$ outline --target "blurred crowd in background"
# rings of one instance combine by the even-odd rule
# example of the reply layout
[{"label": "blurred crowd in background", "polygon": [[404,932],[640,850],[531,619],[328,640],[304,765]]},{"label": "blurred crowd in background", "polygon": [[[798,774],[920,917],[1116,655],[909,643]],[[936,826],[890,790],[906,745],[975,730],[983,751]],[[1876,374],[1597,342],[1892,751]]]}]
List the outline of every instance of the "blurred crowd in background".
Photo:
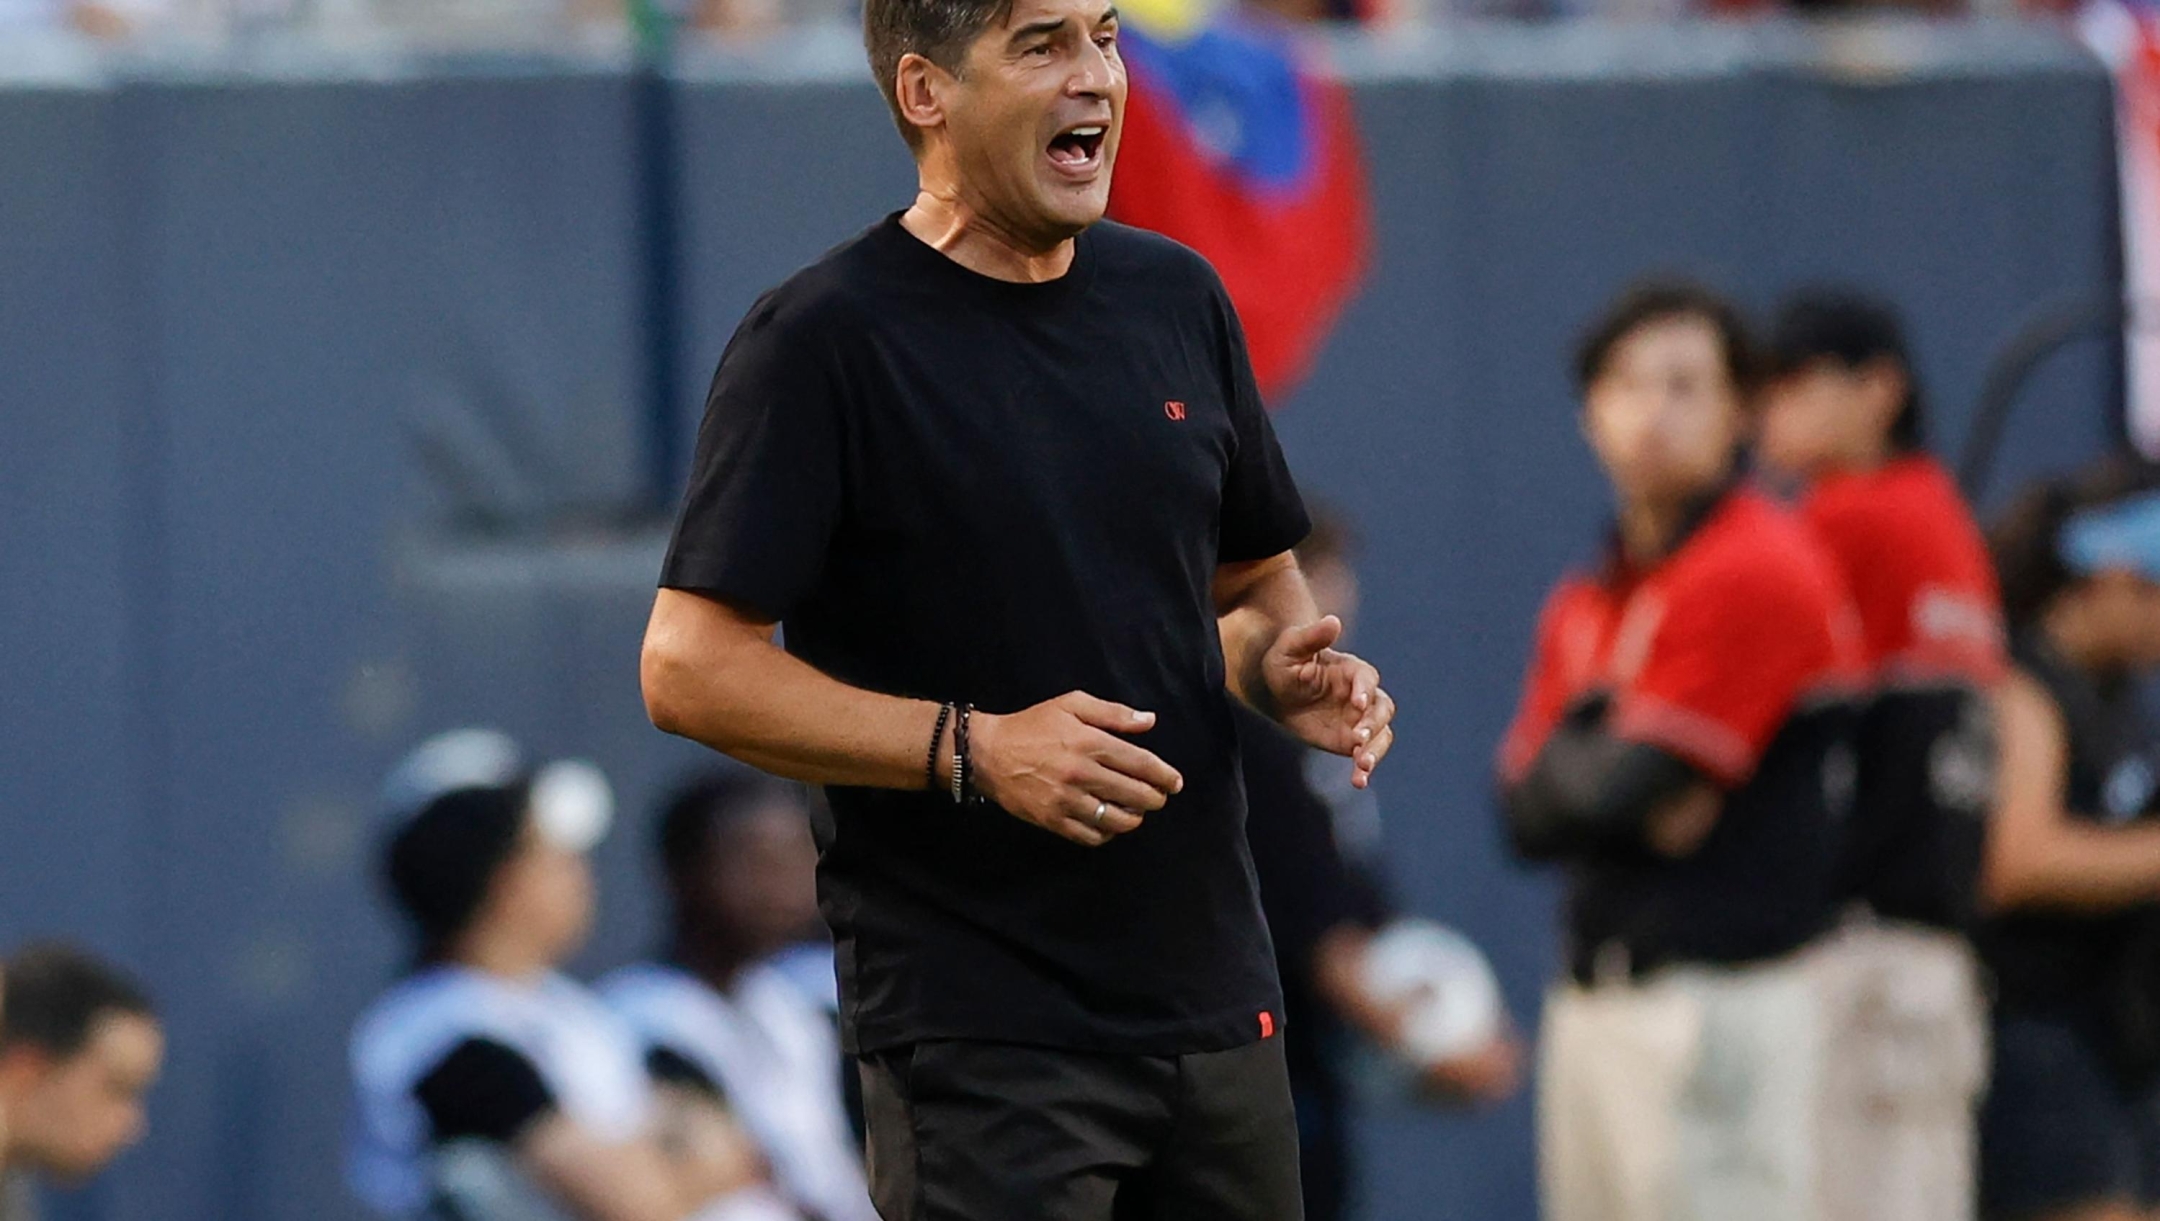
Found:
[{"label": "blurred crowd in background", "polygon": [[[165,39],[203,40],[274,28],[353,33],[387,30],[424,40],[527,45],[537,40],[605,44],[628,33],[664,27],[720,40],[751,40],[789,26],[853,18],[851,0],[0,0],[0,37],[30,29],[67,30],[118,43]],[[2066,0],[1244,0],[1248,8],[1287,20],[1386,24],[1458,18],[1522,18],[1594,17],[1633,20],[1671,20],[1695,17],[1741,18],[1779,13],[1900,12],[1937,17],[2064,13],[2077,7]]]}]

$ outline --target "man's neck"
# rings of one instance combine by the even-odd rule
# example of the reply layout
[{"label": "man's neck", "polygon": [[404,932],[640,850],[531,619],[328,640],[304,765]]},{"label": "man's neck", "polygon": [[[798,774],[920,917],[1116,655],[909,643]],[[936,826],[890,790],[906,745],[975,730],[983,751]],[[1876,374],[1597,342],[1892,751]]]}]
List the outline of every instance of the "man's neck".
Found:
[{"label": "man's neck", "polygon": [[742,970],[751,962],[753,956],[728,938],[692,934],[681,937],[673,952],[679,966],[724,995],[730,992]]},{"label": "man's neck", "polygon": [[926,184],[901,219],[902,225],[919,240],[969,270],[990,278],[1018,283],[1043,283],[1063,277],[1072,267],[1076,244],[1071,236],[1047,242],[1018,235],[963,199],[957,190],[939,189]]},{"label": "man's neck", "polygon": [[1618,516],[1618,528],[1622,550],[1630,563],[1642,566],[1654,564],[1665,557],[1674,542],[1691,501],[1676,502],[1638,501],[1623,505]]},{"label": "man's neck", "polygon": [[1897,455],[1886,439],[1857,444],[1845,452],[1834,455],[1809,474],[1810,483],[1838,476],[1866,476],[1874,473],[1890,463]]},{"label": "man's neck", "polygon": [[450,960],[467,968],[515,981],[528,981],[546,973],[555,965],[543,951],[512,932],[475,929],[460,940],[450,956]]},{"label": "man's neck", "polygon": [[1617,531],[1624,556],[1632,565],[1645,566],[1659,562],[1674,550],[1705,508],[1732,488],[1739,477],[1737,468],[1730,466],[1708,483],[1688,489],[1660,489],[1654,494],[1637,494],[1615,487],[1619,495],[1617,510]]}]

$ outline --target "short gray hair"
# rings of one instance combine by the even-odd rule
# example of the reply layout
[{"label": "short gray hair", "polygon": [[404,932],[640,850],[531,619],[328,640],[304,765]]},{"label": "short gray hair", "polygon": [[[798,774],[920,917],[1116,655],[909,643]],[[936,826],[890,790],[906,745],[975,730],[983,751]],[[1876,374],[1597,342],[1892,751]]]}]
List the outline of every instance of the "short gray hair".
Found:
[{"label": "short gray hair", "polygon": [[898,64],[907,53],[919,54],[957,76],[967,47],[989,27],[1008,18],[1013,0],[863,0],[863,37],[871,68],[899,129],[911,148],[920,147],[920,130],[901,115],[896,94]]}]

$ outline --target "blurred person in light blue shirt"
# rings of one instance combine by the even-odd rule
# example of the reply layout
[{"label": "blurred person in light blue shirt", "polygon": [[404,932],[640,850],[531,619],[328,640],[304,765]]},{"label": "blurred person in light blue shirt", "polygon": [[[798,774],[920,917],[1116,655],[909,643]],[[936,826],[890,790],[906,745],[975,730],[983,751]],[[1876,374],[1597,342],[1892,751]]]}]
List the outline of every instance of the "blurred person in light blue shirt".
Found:
[{"label": "blurred person in light blue shirt", "polygon": [[656,847],[670,902],[671,922],[660,960],[623,969],[601,983],[602,994],[645,1040],[647,1068],[658,1082],[710,1095],[739,1117],[772,1167],[776,1187],[801,1212],[820,1221],[876,1221],[864,1174],[860,1141],[845,1106],[843,1063],[837,1036],[833,958],[816,906],[812,800],[801,786],[731,767],[693,779],[665,804]]}]

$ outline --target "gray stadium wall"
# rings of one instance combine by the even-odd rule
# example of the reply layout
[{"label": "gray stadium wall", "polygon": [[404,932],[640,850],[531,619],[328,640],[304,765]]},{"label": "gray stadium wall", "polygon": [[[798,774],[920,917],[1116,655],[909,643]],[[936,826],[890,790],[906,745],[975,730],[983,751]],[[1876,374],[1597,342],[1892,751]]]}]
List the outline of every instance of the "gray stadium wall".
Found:
[{"label": "gray stadium wall", "polygon": [[[824,34],[741,59],[692,57],[657,91],[610,62],[360,57],[266,46],[209,61],[104,60],[0,78],[0,946],[61,932],[118,956],[148,977],[169,1016],[174,1056],[146,1144],[91,1190],[54,1199],[55,1221],[339,1221],[361,1215],[340,1186],[347,1024],[402,960],[373,888],[370,795],[383,768],[418,735],[461,722],[500,723],[543,752],[591,755],[618,778],[627,816],[601,855],[604,917],[584,967],[615,964],[652,943],[645,814],[658,786],[700,756],[645,725],[636,690],[635,651],[663,536],[650,515],[652,455],[680,464],[703,385],[734,321],[762,288],[911,196],[910,168],[843,35]],[[1369,585],[1360,641],[1403,700],[1403,740],[1383,782],[1396,884],[1408,906],[1461,925],[1489,946],[1526,1024],[1554,959],[1553,887],[1504,861],[1486,802],[1486,759],[1505,717],[1540,591],[1597,536],[1604,500],[1573,420],[1564,356],[1576,326],[1627,279],[1648,269],[1694,270],[1760,307],[1797,280],[1856,279],[1906,303],[1943,442],[1959,439],[1989,356],[2036,309],[2119,293],[2109,92],[2102,72],[2049,30],[1984,26],[1919,39],[1905,26],[1862,41],[1782,27],[1638,32],[1550,26],[1335,43],[1364,127],[1379,245],[1369,279],[1313,377],[1277,418],[1303,480],[1360,520]],[[1528,1103],[1467,1119],[1378,1104],[1362,1125],[1374,1221],[1533,1216]],[[2117,345],[2095,341],[2046,365],[2006,443],[2006,479],[2079,461],[2116,435]],[[663,343],[647,328],[656,250],[680,295]],[[657,129],[680,206],[669,216],[649,204]],[[657,441],[651,387],[674,383]]]}]

